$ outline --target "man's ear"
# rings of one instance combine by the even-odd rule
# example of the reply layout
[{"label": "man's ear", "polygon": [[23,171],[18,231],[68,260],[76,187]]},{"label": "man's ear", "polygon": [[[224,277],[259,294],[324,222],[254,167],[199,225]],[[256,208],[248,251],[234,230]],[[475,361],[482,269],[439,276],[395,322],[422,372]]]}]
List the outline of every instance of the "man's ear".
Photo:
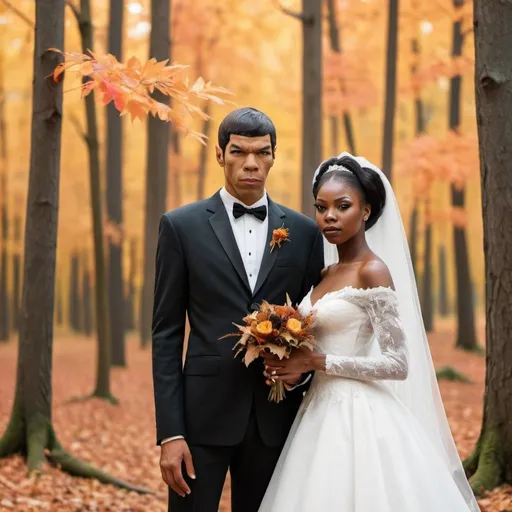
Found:
[{"label": "man's ear", "polygon": [[224,157],[222,149],[218,146],[216,144],[215,148],[216,156],[217,161],[221,167],[224,167],[225,162],[224,161]]}]

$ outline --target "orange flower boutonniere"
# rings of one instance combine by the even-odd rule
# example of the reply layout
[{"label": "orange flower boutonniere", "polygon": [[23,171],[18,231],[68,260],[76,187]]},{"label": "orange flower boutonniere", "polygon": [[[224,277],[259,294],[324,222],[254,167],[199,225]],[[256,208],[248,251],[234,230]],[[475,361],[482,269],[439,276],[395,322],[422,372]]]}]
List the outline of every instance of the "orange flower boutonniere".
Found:
[{"label": "orange flower boutonniere", "polygon": [[274,249],[276,245],[280,248],[282,243],[285,242],[289,242],[289,232],[288,228],[284,228],[284,224],[282,227],[274,230],[272,234],[272,238],[270,243],[271,251],[271,253]]}]

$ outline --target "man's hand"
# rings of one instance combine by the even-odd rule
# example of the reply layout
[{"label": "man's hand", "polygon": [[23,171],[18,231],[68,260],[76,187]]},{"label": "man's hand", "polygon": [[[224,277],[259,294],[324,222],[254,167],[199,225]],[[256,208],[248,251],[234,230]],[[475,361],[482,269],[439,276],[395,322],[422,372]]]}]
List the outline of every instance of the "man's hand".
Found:
[{"label": "man's hand", "polygon": [[177,439],[164,443],[161,447],[160,467],[163,480],[170,487],[179,495],[182,497],[191,493],[190,487],[187,484],[182,475],[182,462],[184,461],[188,476],[193,479],[196,478],[191,455],[188,445],[184,439]]}]

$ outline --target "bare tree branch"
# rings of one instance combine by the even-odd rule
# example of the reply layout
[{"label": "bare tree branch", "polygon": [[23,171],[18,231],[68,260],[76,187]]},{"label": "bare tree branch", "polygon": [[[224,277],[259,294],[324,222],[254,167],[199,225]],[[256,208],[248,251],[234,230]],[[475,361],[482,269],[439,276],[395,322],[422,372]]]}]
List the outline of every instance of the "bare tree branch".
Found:
[{"label": "bare tree branch", "polygon": [[304,23],[310,24],[314,22],[314,20],[310,17],[306,17],[303,13],[294,11],[290,9],[283,6],[280,2],[280,0],[272,0],[273,5],[279,10],[285,14],[294,18],[295,18]]},{"label": "bare tree branch", "polygon": [[79,10],[74,4],[71,0],[65,0],[65,2],[70,8],[75,16],[78,23],[79,25],[81,22],[81,14]]},{"label": "bare tree branch", "polygon": [[27,16],[12,4],[10,1],[6,0],[0,0],[7,8],[26,23],[32,28],[34,29],[35,27],[35,23]]}]

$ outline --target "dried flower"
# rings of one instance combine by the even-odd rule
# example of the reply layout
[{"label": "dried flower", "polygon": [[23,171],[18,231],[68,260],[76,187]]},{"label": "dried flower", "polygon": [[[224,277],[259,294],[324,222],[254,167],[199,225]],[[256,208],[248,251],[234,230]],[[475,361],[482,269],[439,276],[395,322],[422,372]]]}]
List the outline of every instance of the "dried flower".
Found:
[{"label": "dried flower", "polygon": [[271,252],[273,251],[276,245],[280,248],[282,243],[286,241],[290,241],[289,238],[289,232],[288,228],[284,228],[284,224],[281,228],[275,229],[273,230],[271,242],[270,241]]},{"label": "dried flower", "polygon": [[[281,359],[289,357],[292,350],[304,346],[312,351],[317,343],[309,331],[313,318],[312,313],[305,317],[292,305],[288,294],[286,305],[274,305],[263,301],[258,310],[243,318],[244,325],[233,324],[238,328],[238,332],[228,334],[220,339],[235,336],[239,338],[233,349],[238,348],[235,358],[240,352],[244,352],[243,361],[247,366],[261,355],[262,351],[270,351]],[[280,402],[284,397],[285,391],[283,381],[278,380],[273,383],[269,396],[269,401]]]}]

